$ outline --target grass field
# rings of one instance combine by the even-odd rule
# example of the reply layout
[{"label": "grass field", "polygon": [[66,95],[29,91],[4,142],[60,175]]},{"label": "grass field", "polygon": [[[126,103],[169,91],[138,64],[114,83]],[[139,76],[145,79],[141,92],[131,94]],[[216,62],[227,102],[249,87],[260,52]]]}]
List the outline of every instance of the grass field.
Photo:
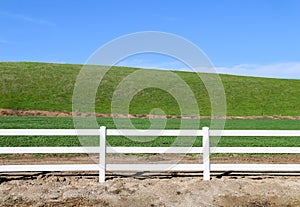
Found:
[{"label": "grass field", "polygon": [[[72,111],[72,96],[76,79],[82,65],[38,63],[8,63],[2,62],[0,65],[0,108],[17,109],[23,109],[57,111]],[[220,75],[224,85],[227,101],[227,115],[235,115],[239,116],[248,115],[281,115],[300,116],[300,98],[299,94],[300,80],[287,80],[260,78],[232,76],[230,75]],[[147,89],[142,91],[133,98],[130,108],[130,113],[135,114],[148,114],[154,108],[162,108],[166,114],[172,115],[176,115],[180,114],[178,106],[175,100],[164,91],[156,89]],[[113,67],[105,76],[99,87],[96,102],[96,112],[110,114],[112,95],[115,89],[123,78],[127,76],[137,69],[120,67]],[[201,115],[210,115],[211,108],[209,98],[206,89],[196,73],[185,72],[176,72],[185,82],[189,84],[197,99]],[[153,71],[159,75],[165,71]]]},{"label": "grass field", "polygon": [[[8,129],[11,128],[51,128],[59,128],[66,129],[74,127],[72,118],[40,117],[0,117],[0,128]],[[228,137],[224,138],[221,138],[219,146],[226,146],[231,147],[238,146],[259,147],[268,146],[277,147],[291,147],[295,146],[300,147],[300,137],[284,137],[286,138],[278,137]],[[4,147],[5,146],[80,146],[80,143],[77,137],[62,137],[64,138],[56,137],[0,137],[0,146]],[[296,130],[300,130],[300,120],[268,120],[261,119],[257,120],[227,120],[225,129],[247,129],[252,130],[257,129]],[[161,137],[149,142],[135,142],[123,137],[108,137],[108,142],[113,146],[169,146],[173,143],[174,139],[173,137]],[[136,127],[141,129],[149,127],[149,121],[146,119],[132,119],[132,121]],[[113,120],[109,118],[97,118],[99,125],[104,125],[110,128],[115,128]],[[173,129],[180,127],[180,119],[169,119],[166,128]],[[205,119],[201,121],[201,126],[209,126],[211,120]],[[201,138],[199,137],[193,146],[201,146]],[[98,137],[89,137],[88,139],[98,140]]]},{"label": "grass field", "polygon": [[[76,78],[83,65],[38,63],[4,63],[0,64],[0,108],[58,111],[72,111],[72,95]],[[300,80],[287,80],[247,77],[242,77],[227,75],[220,75],[226,92],[227,104],[227,115],[249,116],[260,115],[300,115],[300,99],[299,94]],[[167,115],[180,115],[178,105],[174,99],[164,91],[156,89],[147,89],[142,91],[133,98],[130,107],[130,114],[147,114],[154,108],[162,108]],[[112,95],[115,89],[122,80],[137,69],[133,68],[113,67],[105,76],[99,87],[95,105],[97,112],[110,114]],[[0,117],[0,128],[74,128],[72,118],[28,117]],[[62,139],[57,137],[0,137],[0,146],[80,146],[80,141],[75,137],[66,137]],[[300,138],[296,137],[285,138],[275,137],[227,137],[221,139],[219,146],[300,146]],[[300,120],[227,120],[225,129],[300,129]],[[206,89],[196,73],[176,72],[191,88],[197,98],[201,115],[210,115],[210,102]],[[136,142],[123,137],[108,137],[108,142],[114,146],[169,146],[173,143],[175,138],[169,137],[160,137],[152,141]],[[150,124],[149,119],[131,119],[137,128],[148,128]],[[97,118],[99,125],[104,125],[110,128],[115,128],[113,120],[109,118]],[[180,119],[168,119],[167,128],[172,129],[180,128]],[[211,120],[201,120],[201,126],[209,126]],[[194,146],[201,146],[201,137],[195,141]],[[97,145],[98,137],[84,137],[88,140],[93,139]],[[181,138],[183,146],[188,138]],[[153,70],[159,75],[165,71]]]}]

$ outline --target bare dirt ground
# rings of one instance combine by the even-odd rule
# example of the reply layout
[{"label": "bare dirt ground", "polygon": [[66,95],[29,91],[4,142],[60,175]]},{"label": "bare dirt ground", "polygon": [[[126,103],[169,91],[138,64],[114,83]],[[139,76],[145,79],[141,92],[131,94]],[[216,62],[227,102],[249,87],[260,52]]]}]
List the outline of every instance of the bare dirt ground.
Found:
[{"label": "bare dirt ground", "polygon": [[[202,181],[202,172],[196,173],[153,173],[145,172],[123,173],[107,173],[107,181],[103,184],[99,184],[97,172],[70,173],[46,172],[37,172],[35,173],[0,173],[0,202],[2,206],[134,206],[229,206],[289,206],[293,207],[300,206],[300,173],[286,174],[277,174],[259,173],[255,174],[235,173],[223,173],[213,174],[211,181]],[[91,163],[98,157],[79,155],[64,156],[54,155],[41,156],[27,155],[12,155],[0,158],[0,164],[35,164],[68,163]],[[212,163],[300,163],[300,156],[294,155],[254,156],[247,156],[216,157],[212,158]],[[108,163],[121,163],[163,162],[168,161],[173,157],[158,155],[141,156],[127,155],[108,156]],[[199,163],[200,157],[184,156],[182,162],[186,163]]]},{"label": "bare dirt ground", "polygon": [[22,173],[21,175],[15,174],[5,175],[1,175],[0,196],[0,201],[3,206],[138,206],[136,207],[146,206],[231,206],[300,206],[300,188],[299,177],[262,175],[258,176],[242,176],[240,175],[224,176],[220,178],[213,177],[211,181],[203,181],[201,176],[185,174],[174,176],[160,174],[146,177],[128,177],[115,175],[103,184],[98,183],[97,174],[77,173],[44,173],[26,174]]},{"label": "bare dirt ground", "polygon": [[[74,115],[75,116],[93,116],[107,118],[111,117],[124,118],[178,118],[211,118],[211,116],[190,116],[174,115],[170,115],[162,116],[158,115],[138,114],[112,114],[94,113],[96,114],[90,113],[81,113],[63,112],[56,112],[37,110],[18,110],[6,109],[0,108],[0,116],[37,116],[58,117],[70,117]],[[237,119],[283,119],[296,120],[300,120],[300,116],[228,116],[224,117],[217,117],[215,118]]]}]

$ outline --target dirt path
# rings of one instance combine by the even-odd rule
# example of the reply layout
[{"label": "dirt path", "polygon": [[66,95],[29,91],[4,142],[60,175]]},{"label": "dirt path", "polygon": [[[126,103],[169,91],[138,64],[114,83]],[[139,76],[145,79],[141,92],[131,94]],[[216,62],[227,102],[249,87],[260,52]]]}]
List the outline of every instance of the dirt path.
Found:
[{"label": "dirt path", "polygon": [[[85,164],[97,162],[97,155],[76,155],[72,154],[64,155],[53,155],[49,154],[45,155],[19,154],[14,155],[0,156],[0,165],[9,164],[52,164],[63,163],[67,164],[78,163]],[[176,162],[180,159],[180,163],[201,163],[201,159],[200,155],[191,156],[168,154],[156,154],[142,155],[114,154],[110,154],[106,156],[107,163],[170,163],[174,163],[174,159]],[[281,163],[284,164],[300,164],[300,155],[296,154],[274,155],[257,155],[252,154],[242,155],[235,155],[230,156],[214,157],[211,158],[211,163],[233,163],[248,164],[253,163],[264,164],[262,163],[269,164]]]},{"label": "dirt path", "polygon": [[[57,117],[71,117],[73,116],[72,112],[54,112],[38,110],[20,110],[4,109],[0,108],[0,116],[36,116]],[[93,116],[107,118],[111,117],[126,118],[179,118],[184,118],[188,119],[197,118],[212,118],[209,116],[191,116],[171,115],[161,116],[157,115],[139,114],[109,114],[95,113],[97,114],[89,113],[77,113],[73,115],[80,116]],[[226,115],[226,119],[281,119],[296,120],[300,120],[300,116],[227,116]],[[220,118],[225,118],[225,117],[217,117]]]}]

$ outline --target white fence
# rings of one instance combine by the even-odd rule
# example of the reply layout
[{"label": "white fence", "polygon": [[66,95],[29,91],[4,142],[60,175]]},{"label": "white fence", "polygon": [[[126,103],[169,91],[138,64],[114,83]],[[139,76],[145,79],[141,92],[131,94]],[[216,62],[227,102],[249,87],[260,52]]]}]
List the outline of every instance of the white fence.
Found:
[{"label": "white fence", "polygon": [[[100,142],[100,147],[0,147],[0,154],[46,153],[99,153],[99,164],[73,164],[43,165],[0,165],[0,172],[35,171],[99,171],[99,182],[105,182],[105,171],[192,171],[199,172],[203,171],[203,180],[210,180],[210,171],[216,171],[220,172],[229,171],[250,171],[257,172],[268,171],[293,172],[300,171],[300,164],[210,164],[210,156],[211,152],[216,153],[300,153],[300,147],[209,147],[209,140],[210,136],[223,136],[221,137],[232,136],[242,137],[257,136],[288,137],[294,136],[300,137],[300,130],[224,130],[220,131],[216,130],[210,130],[206,126],[201,130],[132,130],[106,129],[104,126],[99,129],[20,129],[0,129],[0,136],[99,136]],[[106,136],[202,136],[203,147],[106,147]],[[108,153],[198,153],[202,153],[202,164],[106,164],[106,154]]]}]

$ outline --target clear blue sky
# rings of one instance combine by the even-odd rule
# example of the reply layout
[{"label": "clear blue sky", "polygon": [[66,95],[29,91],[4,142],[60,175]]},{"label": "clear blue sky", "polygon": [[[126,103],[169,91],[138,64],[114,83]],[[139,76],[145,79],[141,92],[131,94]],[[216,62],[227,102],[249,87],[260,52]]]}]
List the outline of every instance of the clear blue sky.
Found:
[{"label": "clear blue sky", "polygon": [[[300,1],[296,0],[192,0],[185,1],[165,0],[118,0],[103,1],[89,0],[82,1],[60,0],[0,0],[0,61],[29,61],[75,63],[85,63],[89,56],[98,48],[105,43],[125,34],[143,31],[162,31],[177,34],[191,41],[204,51],[216,67],[218,72],[246,75],[291,78],[300,78]],[[127,66],[158,67],[174,69],[181,69],[175,64],[168,64],[167,59],[155,58],[140,57],[136,59],[124,61]]]}]

